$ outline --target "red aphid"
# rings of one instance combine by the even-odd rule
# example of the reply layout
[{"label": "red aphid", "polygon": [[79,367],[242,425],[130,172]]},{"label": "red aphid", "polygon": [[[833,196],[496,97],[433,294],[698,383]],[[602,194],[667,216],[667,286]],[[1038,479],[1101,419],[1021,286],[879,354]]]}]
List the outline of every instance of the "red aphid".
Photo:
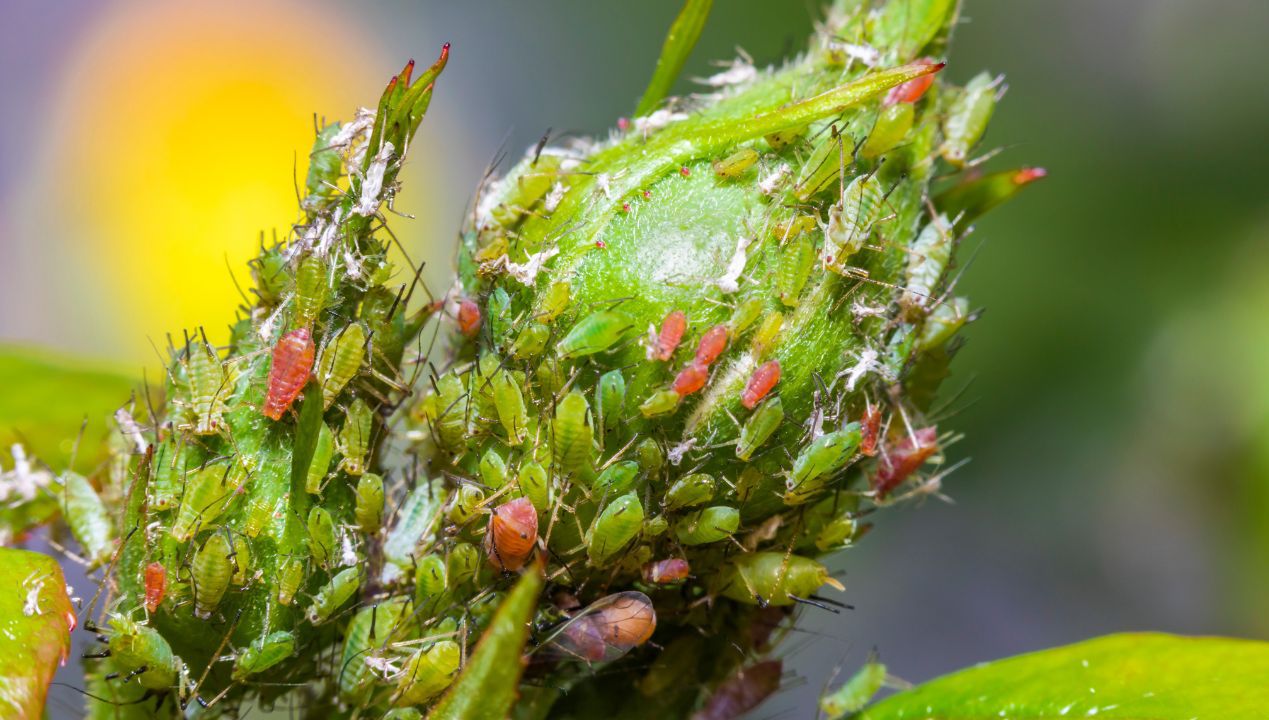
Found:
[{"label": "red aphid", "polygon": [[703,388],[708,378],[708,368],[698,363],[693,363],[682,370],[675,378],[672,384],[671,389],[682,397],[692,394]]},{"label": "red aphid", "polygon": [[881,407],[868,402],[862,420],[860,451],[863,455],[870,457],[876,456],[882,418]]},{"label": "red aphid", "polygon": [[664,361],[669,360],[679,345],[687,327],[687,320],[685,314],[679,310],[673,310],[664,319],[655,346],[652,351],[653,359]]},{"label": "red aphid", "polygon": [[536,510],[527,498],[519,498],[503,504],[494,509],[488,526],[484,545],[490,564],[496,568],[505,572],[520,570],[532,554],[537,540],[538,532],[538,519]]},{"label": "red aphid", "polygon": [[781,660],[767,660],[739,670],[719,685],[701,710],[691,716],[693,720],[729,720],[740,716],[756,707],[778,689],[783,669]]},{"label": "red aphid", "polygon": [[758,367],[754,372],[747,384],[742,394],[742,405],[748,409],[753,409],[763,400],[779,381],[781,373],[781,367],[778,361],[771,360]]},{"label": "red aphid", "polygon": [[[884,100],[884,105],[888,106],[900,103],[916,103],[933,84],[936,71],[901,84],[891,89]],[[939,63],[929,58],[921,58],[917,63],[928,65],[937,65],[940,71],[946,63]]]},{"label": "red aphid", "polygon": [[165,567],[160,562],[152,562],[144,569],[145,599],[146,610],[150,613],[154,613],[162,602],[165,596],[167,580]]},{"label": "red aphid", "polygon": [[690,168],[686,166],[682,166],[679,172],[682,177],[689,177],[691,173]]},{"label": "red aphid", "polygon": [[617,126],[620,131],[625,132],[629,130],[631,124],[629,119],[624,117],[620,117],[617,121]]},{"label": "red aphid", "polygon": [[680,558],[671,558],[652,562],[645,565],[642,570],[643,576],[646,582],[657,584],[667,584],[681,581],[687,578],[690,572],[690,566],[687,560]]},{"label": "red aphid", "polygon": [[725,325],[720,324],[713,327],[704,334],[699,342],[695,357],[695,363],[709,367],[725,349],[728,341],[728,331]]},{"label": "red aphid", "polygon": [[871,483],[878,497],[883,497],[900,484],[938,450],[936,427],[927,427],[919,429],[890,446],[880,461]]},{"label": "red aphid", "polygon": [[631,206],[629,202],[623,202],[621,205],[621,211],[624,213],[629,213],[631,210]]},{"label": "red aphid", "polygon": [[606,242],[601,239],[597,239],[594,244],[596,248],[601,250],[606,249],[607,245]]},{"label": "red aphid", "polygon": [[303,327],[284,334],[273,349],[268,381],[268,389],[263,411],[266,416],[276,421],[282,417],[302,391],[310,376],[315,354],[315,348],[309,327]]},{"label": "red aphid", "polygon": [[464,297],[459,303],[456,317],[460,331],[464,336],[473,337],[478,333],[481,322],[481,311],[478,305],[472,300]]},{"label": "red aphid", "polygon": [[650,190],[644,190],[642,191],[642,195],[645,200],[650,200],[652,196],[652,194]]}]

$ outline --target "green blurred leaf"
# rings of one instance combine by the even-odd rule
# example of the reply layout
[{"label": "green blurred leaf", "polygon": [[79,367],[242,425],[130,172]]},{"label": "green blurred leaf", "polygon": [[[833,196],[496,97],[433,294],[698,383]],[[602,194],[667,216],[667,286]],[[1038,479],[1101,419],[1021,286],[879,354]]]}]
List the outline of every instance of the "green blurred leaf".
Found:
[{"label": "green blurred leaf", "polygon": [[712,6],[712,0],[687,0],[668,32],[652,78],[636,109],[635,116],[642,116],[652,112],[668,94],[700,36]]},{"label": "green blurred leaf", "polygon": [[52,558],[30,551],[0,548],[0,634],[4,639],[4,652],[0,654],[0,716],[34,718],[41,717],[48,685],[60,664],[64,663],[70,648],[70,634],[75,618],[66,590],[66,585],[60,568]]},{"label": "green blurred leaf", "polygon": [[936,718],[940,720],[973,720],[1006,717],[1016,720],[1071,717],[1128,718],[1135,720],[1188,720],[1192,718],[1221,718],[1225,720],[1264,718],[1269,701],[1269,643],[1221,638],[1191,638],[1159,634],[1119,634],[985,664],[940,678],[882,701],[860,715],[860,720],[901,720],[913,718]]},{"label": "green blurred leaf", "polygon": [[428,716],[429,720],[501,720],[507,717],[516,699],[519,679],[523,669],[522,654],[529,635],[530,624],[543,583],[542,571],[535,566],[525,572],[500,606],[459,678]]},{"label": "green blurred leaf", "polygon": [[87,468],[98,456],[97,443],[105,436],[108,419],[115,410],[125,403],[137,384],[137,379],[114,368],[40,350],[12,345],[0,345],[0,387],[5,389],[0,395],[0,448],[21,440],[30,455],[39,458],[57,470],[67,465],[84,420],[88,420],[76,465]]}]

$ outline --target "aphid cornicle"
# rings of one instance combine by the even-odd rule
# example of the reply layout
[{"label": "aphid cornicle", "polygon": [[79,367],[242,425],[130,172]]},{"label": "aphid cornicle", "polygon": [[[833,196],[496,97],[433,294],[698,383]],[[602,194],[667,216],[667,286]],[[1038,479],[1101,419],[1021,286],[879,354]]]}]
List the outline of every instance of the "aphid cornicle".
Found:
[{"label": "aphid cornicle", "polygon": [[94,566],[106,562],[113,551],[113,530],[109,515],[99,495],[86,478],[72,471],[67,471],[63,476],[63,481],[61,509],[74,537],[81,547],[86,559]]},{"label": "aphid cornicle", "polygon": [[359,529],[365,534],[372,535],[378,532],[382,526],[385,501],[384,481],[382,477],[374,473],[364,473],[358,480],[355,493],[355,506],[354,515],[357,521]]},{"label": "aphid cornicle", "polygon": [[409,602],[407,598],[396,597],[358,611],[346,628],[342,657],[340,661],[337,683],[340,700],[355,707],[364,704],[373,688],[370,666],[365,661],[375,647],[386,645],[390,641],[394,630]]},{"label": "aphid cornicle", "polygon": [[366,471],[367,454],[369,449],[373,423],[372,410],[358,397],[349,406],[336,443],[338,450],[342,456],[339,468],[350,475],[357,476]]},{"label": "aphid cornicle", "polygon": [[406,663],[397,686],[397,694],[393,701],[396,706],[420,705],[427,702],[439,694],[451,684],[459,668],[461,660],[461,648],[455,641],[443,640],[413,654]]},{"label": "aphid cornicle", "polygon": [[644,581],[655,584],[668,584],[682,581],[690,575],[690,565],[687,560],[680,558],[669,558],[649,563],[643,567],[642,572]]},{"label": "aphid cornicle", "polygon": [[551,422],[551,438],[552,456],[556,471],[567,474],[572,474],[590,468],[592,459],[593,431],[590,423],[589,408],[584,395],[577,391],[570,391],[557,405],[554,417]]},{"label": "aphid cornicle", "polygon": [[633,488],[638,478],[640,467],[636,461],[621,461],[610,465],[602,471],[592,484],[592,495],[599,497],[614,497],[624,494]]},{"label": "aphid cornicle", "polygon": [[321,565],[326,566],[331,562],[337,550],[337,544],[334,522],[329,512],[324,507],[314,506],[310,511],[307,518],[308,544],[310,555]]},{"label": "aphid cornicle", "polygon": [[779,427],[785,417],[780,397],[775,397],[761,405],[757,410],[746,422],[741,431],[736,448],[736,455],[742,460],[748,461],[755,451],[764,444]]},{"label": "aphid cornicle", "polygon": [[607,431],[612,431],[622,423],[626,392],[626,386],[624,377],[619,369],[602,374],[599,379],[597,392],[602,419],[603,428]]},{"label": "aphid cornicle", "polygon": [[277,599],[280,604],[286,606],[290,604],[304,580],[304,566],[302,562],[296,559],[289,559],[280,568],[277,579]]},{"label": "aphid cornicle", "polygon": [[796,307],[799,303],[799,297],[816,263],[816,250],[814,240],[809,236],[804,234],[789,242],[781,252],[776,279],[780,300],[785,306]]},{"label": "aphid cornicle", "polygon": [[819,703],[820,710],[824,713],[828,720],[841,720],[849,715],[863,710],[882,687],[886,679],[886,666],[870,656],[864,666],[836,690],[821,697]]},{"label": "aphid cornicle", "polygon": [[886,449],[871,480],[872,487],[879,497],[883,497],[900,484],[938,451],[937,429],[933,426],[917,429]]},{"label": "aphid cornicle", "polygon": [[739,527],[740,519],[739,509],[726,506],[712,506],[689,514],[680,519],[675,528],[676,536],[679,542],[684,545],[700,545],[720,541],[734,534]]},{"label": "aphid cornicle", "polygon": [[635,323],[632,317],[618,311],[602,310],[591,314],[576,323],[558,344],[556,349],[560,360],[574,359],[606,351],[622,340]]},{"label": "aphid cornicle", "polygon": [[500,423],[506,433],[508,442],[513,445],[518,445],[526,439],[529,421],[523,391],[511,372],[499,371],[490,379],[494,402]]},{"label": "aphid cornicle", "polygon": [[485,538],[484,547],[489,563],[495,568],[504,572],[518,571],[532,555],[538,536],[538,522],[537,511],[527,498],[517,498],[499,506],[492,511]]},{"label": "aphid cornicle", "polygon": [[296,270],[295,283],[294,327],[307,327],[312,325],[325,305],[329,292],[327,269],[322,260],[310,254],[302,260]]},{"label": "aphid cornicle", "polygon": [[228,587],[234,571],[232,556],[233,551],[230,543],[223,532],[216,532],[211,535],[195,555],[192,564],[192,576],[194,585],[195,615],[200,618],[208,618],[218,606]]},{"label": "aphid cornicle", "polygon": [[326,343],[318,364],[317,375],[322,389],[323,407],[329,409],[344,388],[360,370],[365,361],[367,333],[363,323],[356,322],[348,325]]},{"label": "aphid cornicle", "polygon": [[707,502],[713,498],[715,491],[715,482],[712,476],[702,473],[693,473],[678,479],[666,490],[664,504],[665,510],[676,510],[701,504]]},{"label": "aphid cornicle", "polygon": [[781,374],[781,367],[779,361],[773,360],[765,363],[757,368],[751,376],[742,393],[741,401],[743,406],[748,409],[753,409],[764,399],[779,381]]},{"label": "aphid cornicle", "polygon": [[262,411],[269,418],[278,421],[301,393],[310,376],[314,358],[315,348],[309,327],[305,326],[285,333],[272,350],[272,361],[269,373],[266,398]]},{"label": "aphid cornicle", "polygon": [[517,483],[523,496],[528,498],[535,508],[540,511],[548,510],[551,506],[552,500],[551,486],[546,471],[538,462],[528,461],[522,464],[517,476]]},{"label": "aphid cornicle", "polygon": [[655,632],[657,621],[654,607],[647,595],[637,591],[624,591],[601,598],[590,604],[553,632],[542,646],[548,655],[563,659],[573,659],[588,662],[605,662],[618,659],[634,648],[648,641]]},{"label": "aphid cornicle", "polygon": [[167,584],[167,575],[165,566],[160,562],[155,561],[147,565],[144,571],[145,605],[148,613],[155,613],[165,597]]},{"label": "aphid cornicle", "polygon": [[675,310],[666,315],[662,323],[654,345],[649,351],[650,359],[668,362],[679,345],[687,327],[687,319],[685,313],[680,310]]},{"label": "aphid cornicle", "polygon": [[320,425],[311,461],[306,473],[305,488],[308,494],[321,494],[323,483],[329,471],[334,452],[335,440],[334,435],[327,424],[323,422]]},{"label": "aphid cornicle", "polygon": [[640,533],[644,519],[643,508],[636,494],[630,493],[617,498],[608,504],[595,520],[588,534],[587,543],[588,555],[593,565],[601,565],[622,549]]},{"label": "aphid cornicle", "polygon": [[313,601],[306,613],[306,617],[311,624],[319,625],[325,622],[353,596],[361,585],[360,567],[350,567],[339,572],[313,596]]},{"label": "aphid cornicle", "polygon": [[110,629],[108,645],[112,662],[121,672],[136,673],[136,680],[142,687],[152,690],[165,690],[175,687],[181,668],[180,660],[176,657],[168,643],[159,632],[122,616],[112,616],[109,623]]},{"label": "aphid cornicle", "polygon": [[714,161],[713,168],[716,175],[722,179],[731,179],[736,178],[743,174],[753,166],[759,158],[758,152],[751,148],[741,148],[727,157]]},{"label": "aphid cornicle", "polygon": [[296,640],[294,634],[288,631],[276,631],[257,638],[246,648],[240,652],[235,660],[232,675],[232,680],[241,681],[252,675],[267,670],[295,654]]},{"label": "aphid cornicle", "polygon": [[757,552],[737,555],[726,564],[716,578],[716,591],[729,598],[745,603],[782,606],[792,604],[795,598],[806,598],[813,594],[825,583],[842,590],[840,583],[830,577],[827,568],[812,559],[780,552]]},{"label": "aphid cornicle", "polygon": [[230,390],[224,367],[215,351],[207,343],[198,342],[188,346],[187,363],[190,409],[194,417],[193,430],[194,435],[213,435],[219,432],[224,423],[223,417],[226,410],[226,403]]},{"label": "aphid cornicle", "polygon": [[834,473],[843,467],[853,458],[862,438],[860,423],[850,423],[839,430],[821,435],[804,448],[796,458],[786,484],[787,490],[783,497],[787,504],[799,504],[805,502],[819,492]]}]

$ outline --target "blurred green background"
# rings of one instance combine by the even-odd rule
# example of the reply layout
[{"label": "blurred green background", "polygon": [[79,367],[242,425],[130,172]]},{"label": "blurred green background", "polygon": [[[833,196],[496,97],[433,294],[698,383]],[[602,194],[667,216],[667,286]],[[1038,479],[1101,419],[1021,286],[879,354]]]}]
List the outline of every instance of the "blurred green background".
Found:
[{"label": "blurred green background", "polygon": [[[835,664],[852,669],[875,647],[895,675],[915,682],[979,661],[1119,630],[1143,629],[1269,637],[1269,180],[1268,96],[1261,73],[1269,5],[1260,0],[967,0],[947,72],[961,82],[983,68],[1006,73],[1010,91],[996,113],[986,144],[1004,149],[992,166],[1042,165],[1051,177],[979,224],[961,259],[974,258],[961,286],[985,312],[954,366],[952,389],[964,388],[949,424],[966,433],[949,455],[973,460],[945,483],[954,504],[930,502],[881,514],[867,542],[839,558],[854,610],[838,616],[812,611],[786,649],[797,677],[756,716],[805,717]],[[504,151],[515,157],[545,131],[603,132],[630,111],[646,80],[678,2],[395,2],[363,7],[341,2],[160,3],[9,0],[0,14],[0,340],[101,358],[126,372],[155,374],[164,334],[203,323],[219,339],[237,301],[227,262],[239,276],[262,231],[285,233],[293,214],[292,178],[311,142],[312,114],[348,118],[410,56],[429,61],[446,40],[454,53],[411,159],[396,208],[418,217],[395,223],[413,256],[430,260],[429,284],[443,289],[465,203],[488,163]],[[802,46],[820,3],[720,0],[685,75],[701,76],[740,47],[764,64]],[[77,717],[81,699],[68,688],[53,688],[53,717]],[[16,382],[0,375],[0,393]]]}]

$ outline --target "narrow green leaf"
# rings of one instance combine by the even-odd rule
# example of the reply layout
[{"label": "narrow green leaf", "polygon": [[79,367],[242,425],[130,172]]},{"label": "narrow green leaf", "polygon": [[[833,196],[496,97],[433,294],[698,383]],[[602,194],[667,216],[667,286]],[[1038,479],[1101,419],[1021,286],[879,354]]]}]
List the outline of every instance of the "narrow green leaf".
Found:
[{"label": "narrow green leaf", "polygon": [[669,30],[651,80],[635,111],[636,117],[647,115],[667,96],[701,34],[712,6],[712,0],[686,0],[685,4]]},{"label": "narrow green leaf", "polygon": [[1016,720],[1088,717],[1142,720],[1187,720],[1191,718],[1219,718],[1227,720],[1262,718],[1269,703],[1269,643],[1221,638],[1191,638],[1158,634],[1120,634],[980,665],[935,680],[882,701],[860,715],[860,720],[906,720],[910,719],[971,720],[1006,717]]},{"label": "narrow green leaf", "polygon": [[543,583],[542,571],[535,566],[524,573],[502,603],[459,678],[428,716],[429,720],[502,720],[507,717],[516,699],[519,680],[523,670],[522,656],[529,633],[530,624]]},{"label": "narrow green leaf", "polygon": [[60,568],[52,558],[30,551],[0,548],[0,637],[4,638],[4,653],[0,654],[0,717],[41,718],[48,685],[60,664],[64,663],[70,648],[70,632],[75,621],[75,615],[66,592],[66,585]]},{"label": "narrow green leaf", "polygon": [[316,382],[310,382],[305,389],[296,429],[291,474],[291,485],[293,494],[297,492],[301,495],[305,494],[306,476],[316,448],[323,418],[323,399],[320,384]]}]

